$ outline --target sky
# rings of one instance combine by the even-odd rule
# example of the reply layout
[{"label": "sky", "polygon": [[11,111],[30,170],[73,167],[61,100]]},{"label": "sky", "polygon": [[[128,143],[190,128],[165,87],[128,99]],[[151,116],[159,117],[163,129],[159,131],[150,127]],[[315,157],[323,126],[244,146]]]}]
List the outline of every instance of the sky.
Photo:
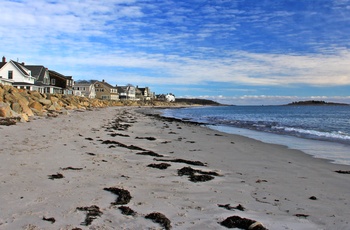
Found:
[{"label": "sky", "polygon": [[350,0],[168,0],[35,0],[1,0],[0,21],[0,55],[10,59],[32,65],[41,65],[78,80],[103,79],[113,85],[125,85],[130,84],[141,87],[147,86],[157,94],[172,93],[177,97],[191,97],[212,99],[223,103],[241,105],[267,105],[281,104],[302,100],[319,100],[350,103]]}]

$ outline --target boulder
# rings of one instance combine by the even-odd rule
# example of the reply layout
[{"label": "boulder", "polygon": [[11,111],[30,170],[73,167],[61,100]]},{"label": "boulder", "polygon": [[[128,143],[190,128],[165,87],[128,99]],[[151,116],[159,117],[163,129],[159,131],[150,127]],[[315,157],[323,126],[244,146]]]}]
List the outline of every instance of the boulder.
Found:
[{"label": "boulder", "polygon": [[34,116],[34,115],[33,111],[29,108],[28,103],[29,102],[25,100],[21,100],[17,102],[20,104],[22,111],[22,113],[26,114],[28,116]]},{"label": "boulder", "polygon": [[37,111],[42,111],[43,106],[38,101],[34,101],[30,103],[29,106],[31,108],[36,110]]},{"label": "boulder", "polygon": [[11,117],[12,115],[12,111],[9,104],[2,102],[0,102],[0,117]]},{"label": "boulder", "polygon": [[44,99],[40,99],[39,102],[43,105],[48,106],[52,104],[51,100],[46,99],[42,98]]},{"label": "boulder", "polygon": [[19,114],[22,113],[22,109],[21,105],[17,102],[15,102],[11,104],[11,107],[13,111]]}]

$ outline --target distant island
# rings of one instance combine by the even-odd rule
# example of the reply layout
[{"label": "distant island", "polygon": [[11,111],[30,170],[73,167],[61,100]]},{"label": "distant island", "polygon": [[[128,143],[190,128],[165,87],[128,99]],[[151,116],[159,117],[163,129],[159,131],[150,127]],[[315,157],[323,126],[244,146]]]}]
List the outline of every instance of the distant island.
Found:
[{"label": "distant island", "polygon": [[350,104],[342,103],[338,103],[330,102],[320,101],[310,100],[308,101],[301,101],[293,102],[286,105],[290,106],[294,106],[307,105],[315,105],[324,106],[341,105],[347,105],[347,106]]},{"label": "distant island", "polygon": [[176,98],[176,103],[192,105],[203,105],[214,106],[218,106],[223,105],[219,103],[211,100],[195,98]]}]

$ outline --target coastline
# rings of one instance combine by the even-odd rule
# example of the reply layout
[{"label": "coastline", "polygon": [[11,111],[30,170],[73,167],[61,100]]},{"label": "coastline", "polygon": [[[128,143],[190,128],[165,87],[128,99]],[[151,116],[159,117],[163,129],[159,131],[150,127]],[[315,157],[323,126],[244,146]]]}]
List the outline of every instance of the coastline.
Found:
[{"label": "coastline", "polygon": [[[171,222],[173,229],[227,229],[218,223],[231,216],[238,216],[259,221],[268,229],[348,229],[349,204],[350,175],[335,173],[336,170],[349,171],[349,166],[333,164],[321,159],[314,158],[300,151],[288,149],[284,146],[268,144],[241,136],[223,133],[190,123],[164,120],[135,112],[141,108],[123,107],[110,107],[81,112],[75,111],[68,115],[44,118],[10,127],[0,127],[3,137],[1,141],[3,159],[1,163],[1,202],[5,211],[0,218],[0,229],[89,229],[93,228],[112,229],[117,226],[123,229],[148,228],[161,229],[160,225],[144,217],[148,214],[155,212],[163,213]],[[132,197],[127,206],[138,213],[133,216],[123,215],[118,209],[119,205],[111,204],[118,196],[103,189],[113,187],[118,187],[129,191]],[[216,172],[220,175],[209,181],[193,183],[187,176],[178,176],[178,170],[187,166],[204,171]],[[202,162],[207,166],[190,165],[177,162],[165,162],[172,166],[164,170],[148,167],[149,164],[160,164],[153,159],[180,159]],[[102,214],[96,217],[89,226],[81,225],[87,213],[79,211],[77,207],[90,207],[94,205],[98,206]],[[218,204],[234,207],[241,204],[246,210],[227,210]],[[162,157],[138,154],[146,151],[164,156]],[[47,176],[62,174],[63,178],[50,180]],[[42,219],[54,218],[55,222],[46,221]]]}]

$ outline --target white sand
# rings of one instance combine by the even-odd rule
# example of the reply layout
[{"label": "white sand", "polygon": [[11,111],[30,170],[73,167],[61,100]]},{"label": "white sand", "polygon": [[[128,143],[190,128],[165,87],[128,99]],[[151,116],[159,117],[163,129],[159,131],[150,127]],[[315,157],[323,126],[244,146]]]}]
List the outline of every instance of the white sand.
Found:
[{"label": "white sand", "polygon": [[[136,113],[135,108],[125,107],[115,107],[83,112],[73,112],[69,115],[62,115],[56,118],[44,118],[8,127],[0,126],[1,140],[0,159],[0,229],[163,229],[160,225],[144,218],[148,213],[159,212],[165,215],[171,222],[173,229],[227,229],[218,223],[230,216],[234,215],[259,221],[268,229],[350,229],[350,174],[337,174],[335,170],[350,170],[350,166],[331,164],[324,160],[313,158],[301,152],[239,136],[225,134],[202,127],[183,123],[163,121]],[[136,155],[141,150],[132,150],[121,147],[109,148],[110,145],[102,144],[102,140],[117,141],[129,146],[133,145],[165,155],[167,160],[177,158],[208,163],[207,167],[168,162],[171,166],[164,170],[147,167],[148,164],[163,162],[154,161],[152,156]],[[205,171],[215,171],[223,175],[210,181],[194,183],[190,181],[187,176],[178,177],[177,170],[186,166]],[[136,216],[123,215],[116,205],[110,205],[116,200],[117,196],[103,189],[109,187],[128,189],[133,199],[125,205],[137,212]],[[87,213],[78,211],[76,207],[87,207],[92,205],[98,206],[103,214],[92,221],[90,226],[82,226]],[[135,121],[127,131],[106,131],[106,126],[117,117]],[[217,204],[244,205],[246,211],[226,210]],[[50,180],[48,176],[57,173],[63,174],[65,178]],[[134,139],[138,137],[156,137],[154,141],[143,139]],[[56,219],[54,223],[42,220],[43,217]],[[82,170],[62,170],[67,167],[82,168]],[[112,137],[111,133],[129,135],[129,137],[118,136]],[[305,218],[294,216],[297,214],[309,215]],[[310,200],[310,196],[315,196],[318,200]]]}]

